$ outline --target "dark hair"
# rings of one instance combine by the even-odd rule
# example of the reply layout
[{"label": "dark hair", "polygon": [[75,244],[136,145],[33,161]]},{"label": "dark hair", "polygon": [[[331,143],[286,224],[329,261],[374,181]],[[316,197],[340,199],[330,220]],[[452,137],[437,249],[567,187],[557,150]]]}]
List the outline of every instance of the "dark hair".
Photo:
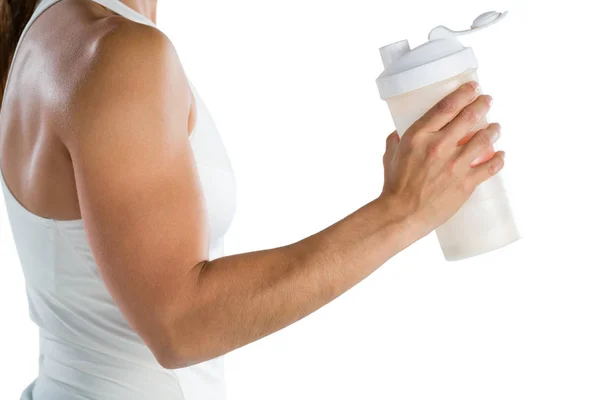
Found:
[{"label": "dark hair", "polygon": [[0,106],[2,102],[3,93],[5,88],[9,67],[19,39],[26,25],[34,12],[38,0],[0,0]]}]

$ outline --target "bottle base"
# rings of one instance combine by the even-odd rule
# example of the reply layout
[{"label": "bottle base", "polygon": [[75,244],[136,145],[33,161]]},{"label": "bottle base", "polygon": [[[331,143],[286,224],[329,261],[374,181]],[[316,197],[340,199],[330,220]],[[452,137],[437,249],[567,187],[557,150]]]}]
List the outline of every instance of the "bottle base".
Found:
[{"label": "bottle base", "polygon": [[477,251],[469,252],[464,252],[464,249],[460,249],[463,251],[455,251],[458,249],[448,249],[445,251],[443,251],[445,260],[451,262],[464,260],[495,251],[501,249],[510,245],[520,240],[522,236],[518,236],[507,241],[490,244],[486,247],[480,247]]},{"label": "bottle base", "polygon": [[500,176],[495,176],[483,185],[482,184],[465,205],[451,218],[435,230],[446,261],[457,261],[476,256],[502,248],[520,239],[520,235],[513,216],[509,200],[503,186]]}]

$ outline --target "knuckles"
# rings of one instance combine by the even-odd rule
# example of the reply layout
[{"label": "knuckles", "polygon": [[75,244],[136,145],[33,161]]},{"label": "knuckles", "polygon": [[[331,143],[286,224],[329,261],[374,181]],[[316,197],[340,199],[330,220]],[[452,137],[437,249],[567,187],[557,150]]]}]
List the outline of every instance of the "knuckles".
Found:
[{"label": "knuckles", "polygon": [[434,141],[428,145],[426,149],[427,157],[430,160],[436,160],[440,159],[443,153],[443,142],[439,141]]},{"label": "knuckles", "polygon": [[413,149],[420,146],[423,140],[421,139],[425,137],[425,133],[420,130],[416,130],[408,132],[402,136],[401,141],[403,146],[409,150]]},{"label": "knuckles", "polygon": [[458,110],[458,105],[456,101],[452,98],[451,97],[447,97],[438,102],[436,106],[436,110],[441,113],[447,114],[450,113],[454,113]]},{"label": "knuckles", "polygon": [[477,141],[483,146],[481,147],[487,147],[492,144],[490,135],[485,131],[478,131],[475,136]]},{"label": "knuckles", "polygon": [[478,118],[478,114],[471,108],[465,108],[460,114],[460,118],[464,121],[468,123],[473,123],[477,122]]},{"label": "knuckles", "polygon": [[459,170],[458,163],[456,159],[454,159],[450,161],[447,166],[447,171],[448,175],[453,176],[458,176],[459,174]]}]

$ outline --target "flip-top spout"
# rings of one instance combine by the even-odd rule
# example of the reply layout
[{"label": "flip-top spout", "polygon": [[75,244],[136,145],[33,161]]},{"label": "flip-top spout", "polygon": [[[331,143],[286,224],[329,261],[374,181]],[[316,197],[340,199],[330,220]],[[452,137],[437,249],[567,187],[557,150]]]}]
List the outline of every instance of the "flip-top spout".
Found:
[{"label": "flip-top spout", "polygon": [[459,36],[471,33],[488,27],[502,20],[508,13],[508,11],[502,13],[494,11],[490,11],[482,14],[475,19],[470,29],[461,31],[454,31],[444,26],[439,26],[435,28],[429,33],[429,41]]}]

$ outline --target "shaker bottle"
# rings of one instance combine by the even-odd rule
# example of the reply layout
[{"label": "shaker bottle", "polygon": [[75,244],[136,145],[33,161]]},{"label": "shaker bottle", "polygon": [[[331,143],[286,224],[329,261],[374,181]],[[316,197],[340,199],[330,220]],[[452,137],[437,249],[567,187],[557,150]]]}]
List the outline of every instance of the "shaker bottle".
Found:
[{"label": "shaker bottle", "polygon": [[[429,41],[411,50],[407,39],[379,48],[385,69],[377,79],[380,96],[388,105],[398,134],[402,135],[411,125],[438,102],[463,84],[472,80],[478,80],[477,73],[478,63],[472,49],[461,44],[456,37],[483,29],[503,19],[508,13],[487,12],[476,18],[470,30],[460,31],[453,31],[443,26],[436,27],[429,33]],[[436,229],[436,235],[446,260],[453,261],[464,259],[492,251],[517,241],[520,237],[503,182],[501,171],[477,187],[467,202],[446,222]],[[475,163],[485,162],[493,156],[495,150],[492,145]],[[486,116],[475,128],[474,133],[489,123]],[[458,144],[462,144],[469,138],[465,138]]]}]

